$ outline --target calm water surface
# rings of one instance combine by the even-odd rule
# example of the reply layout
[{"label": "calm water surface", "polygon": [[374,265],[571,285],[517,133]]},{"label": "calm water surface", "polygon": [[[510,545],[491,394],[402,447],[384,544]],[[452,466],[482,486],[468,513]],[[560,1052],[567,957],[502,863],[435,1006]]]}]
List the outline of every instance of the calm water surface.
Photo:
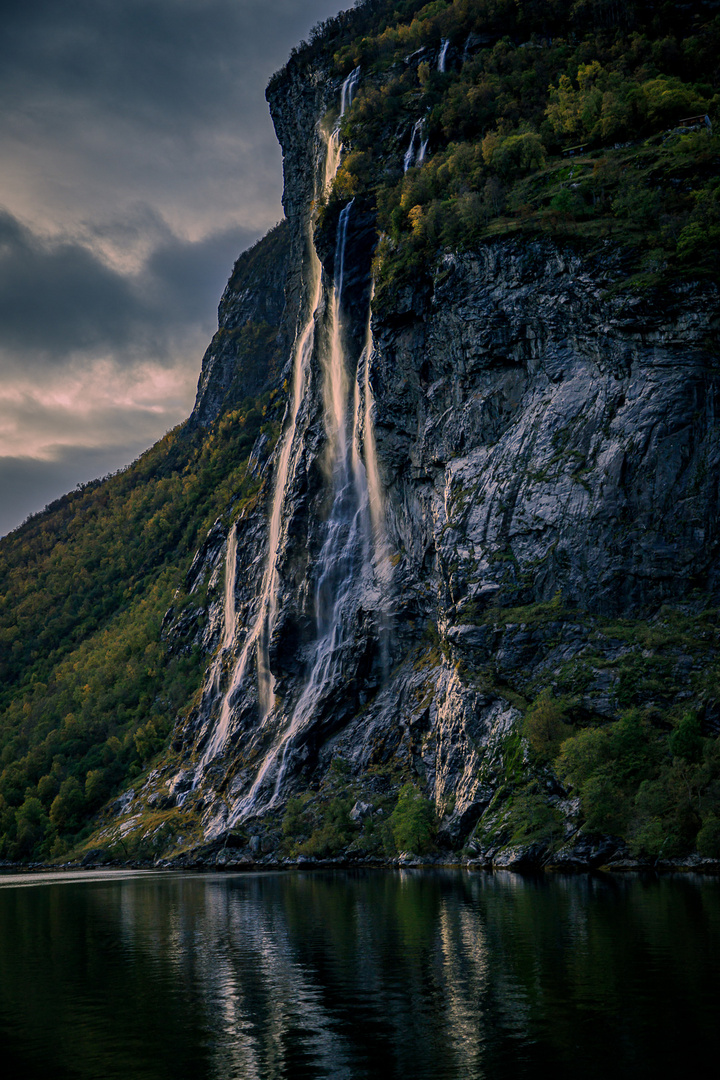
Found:
[{"label": "calm water surface", "polygon": [[409,871],[247,875],[101,875],[69,880],[61,877],[30,886],[0,877],[0,1055],[3,1078],[162,1080],[229,1080],[251,1078],[419,1078],[612,1077],[669,1077],[717,1067],[720,1060],[720,881],[688,878],[653,881],[577,877],[536,880],[514,876]]}]

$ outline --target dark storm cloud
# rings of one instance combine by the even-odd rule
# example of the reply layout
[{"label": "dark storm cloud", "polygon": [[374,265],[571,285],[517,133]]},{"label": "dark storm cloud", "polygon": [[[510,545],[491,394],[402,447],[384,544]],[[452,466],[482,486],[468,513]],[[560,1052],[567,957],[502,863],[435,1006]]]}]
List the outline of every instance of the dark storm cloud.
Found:
[{"label": "dark storm cloud", "polygon": [[0,210],[0,347],[5,353],[5,370],[15,362],[25,369],[29,358],[36,362],[60,364],[76,353],[90,350],[123,353],[151,348],[155,357],[161,359],[183,325],[200,324],[210,332],[218,299],[237,253],[253,239],[252,234],[236,226],[191,243],[175,236],[161,223],[156,223],[160,237],[140,273],[124,274],[106,264],[96,253],[82,243],[39,238],[6,211]]},{"label": "dark storm cloud", "polygon": [[130,283],[104,264],[85,247],[70,243],[45,244],[6,212],[0,211],[0,345],[10,350],[24,363],[27,356],[40,353],[44,359],[62,359],[69,351],[93,347],[110,342],[125,345],[133,323],[145,315],[142,302],[133,293]]},{"label": "dark storm cloud", "polygon": [[90,104],[99,111],[131,116],[159,126],[165,135],[175,128],[184,135],[196,124],[208,124],[240,107],[248,90],[256,97],[262,97],[269,59],[282,64],[289,46],[315,21],[339,10],[343,3],[298,0],[71,0],[30,0],[0,5],[3,30],[1,81],[15,104],[26,101],[32,86],[31,100],[39,102],[58,97]]}]

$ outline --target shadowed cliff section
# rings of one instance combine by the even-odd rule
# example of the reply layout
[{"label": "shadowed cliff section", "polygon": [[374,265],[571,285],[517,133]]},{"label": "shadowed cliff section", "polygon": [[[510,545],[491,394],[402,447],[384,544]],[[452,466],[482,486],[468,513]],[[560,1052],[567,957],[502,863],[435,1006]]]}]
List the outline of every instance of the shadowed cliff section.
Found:
[{"label": "shadowed cliff section", "polygon": [[289,257],[289,231],[284,220],[238,259],[220,302],[218,313],[218,328],[203,358],[194,408],[188,422],[188,429],[205,428],[223,412],[241,403],[244,399],[258,397],[276,381],[285,362],[290,344],[281,330]]}]

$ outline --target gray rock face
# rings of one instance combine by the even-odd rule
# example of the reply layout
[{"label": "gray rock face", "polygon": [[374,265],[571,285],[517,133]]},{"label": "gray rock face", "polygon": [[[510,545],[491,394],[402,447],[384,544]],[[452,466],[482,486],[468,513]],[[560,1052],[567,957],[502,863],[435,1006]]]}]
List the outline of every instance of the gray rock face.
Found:
[{"label": "gray rock face", "polygon": [[218,328],[203,358],[194,408],[189,421],[190,429],[208,426],[224,409],[262,392],[275,380],[285,361],[289,346],[282,323],[285,306],[285,285],[289,268],[289,233],[287,222],[283,222],[239,259],[221,299],[218,312]]},{"label": "gray rock face", "polygon": [[716,588],[718,447],[714,422],[719,373],[707,344],[717,335],[717,298],[713,288],[680,289],[660,307],[634,297],[605,298],[613,267],[590,264],[545,242],[507,241],[489,245],[472,256],[447,256],[426,314],[397,329],[381,326],[376,333],[377,445],[392,504],[413,510],[395,518],[398,536],[416,565],[432,556],[445,588],[445,614],[450,625],[465,603],[507,605],[551,598],[558,589],[569,606],[619,612],[685,595],[693,586]]},{"label": "gray rock face", "polygon": [[[360,563],[345,560],[341,610],[334,582],[336,634],[323,672],[318,673],[320,571],[339,494],[328,463],[328,348],[332,311],[331,280],[325,272],[313,323],[312,349],[293,427],[286,411],[287,454],[275,549],[270,525],[285,443],[258,466],[264,481],[259,505],[239,519],[234,589],[237,632],[223,650],[223,572],[228,524],[215,526],[192,571],[211,581],[207,679],[199,706],[173,742],[183,759],[182,783],[170,768],[161,781],[183,807],[201,814],[206,839],[281,809],[288,795],[318,785],[339,757],[356,780],[382,768],[414,777],[436,806],[442,843],[457,849],[485,827],[484,858],[512,868],[540,858],[532,842],[510,844],[499,854],[490,841],[509,813],[497,796],[509,768],[529,770],[527,747],[517,731],[522,708],[508,686],[550,685],[561,666],[574,663],[583,674],[582,703],[589,716],[616,716],[618,680],[601,662],[634,648],[605,638],[590,645],[585,615],[635,613],[702,589],[717,594],[719,442],[717,436],[717,294],[711,285],[680,285],[661,302],[613,288],[622,275],[612,253],[591,260],[549,241],[499,239],[470,254],[445,256],[428,296],[403,296],[372,323],[372,348],[365,349],[369,282],[366,221],[349,228],[345,257],[354,282],[344,318],[344,359],[356,415],[352,435],[372,488],[369,431],[372,416],[381,499]],[[340,89],[317,72],[276,85],[269,104],[284,153],[286,231],[281,254],[249,291],[225,291],[226,326],[262,315],[286,347],[282,375],[290,381],[312,310],[313,281],[309,226],[323,174],[326,138],[337,110]],[[215,415],[238,373],[231,355],[213,344],[204,363],[195,411],[198,424]],[[263,709],[256,674],[265,654],[272,679],[272,703]],[[603,845],[589,854],[576,844],[559,856],[559,864],[605,858]],[[544,602],[545,618],[533,621],[503,613],[510,609]],[[370,794],[352,810],[360,821],[374,802]],[[309,710],[302,706],[315,675],[319,682]],[[553,795],[568,823],[575,811]],[[284,280],[284,308],[278,313],[280,280]],[[226,734],[207,755],[222,724]],[[268,594],[269,566],[277,571]]]}]

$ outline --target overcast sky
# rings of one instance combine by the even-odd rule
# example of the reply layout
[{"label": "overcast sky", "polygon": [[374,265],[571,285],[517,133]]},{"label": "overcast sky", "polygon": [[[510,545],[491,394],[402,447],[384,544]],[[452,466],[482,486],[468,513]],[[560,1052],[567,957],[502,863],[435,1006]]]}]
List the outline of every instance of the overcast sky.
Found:
[{"label": "overcast sky", "polygon": [[315,22],[351,5],[349,0],[0,0],[0,536],[74,485],[122,467],[190,413],[203,352],[216,326],[218,301],[236,256],[281,218],[281,159],[264,96],[266,81]]}]

